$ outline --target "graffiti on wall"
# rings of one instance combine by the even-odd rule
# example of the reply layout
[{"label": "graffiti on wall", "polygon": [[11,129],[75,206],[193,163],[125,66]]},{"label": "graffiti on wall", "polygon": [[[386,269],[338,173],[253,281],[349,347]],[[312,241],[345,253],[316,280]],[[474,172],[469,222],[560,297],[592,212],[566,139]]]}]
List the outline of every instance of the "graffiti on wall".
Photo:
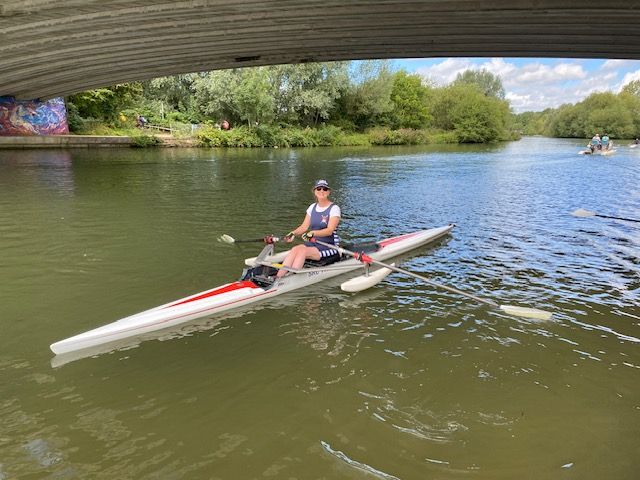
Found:
[{"label": "graffiti on wall", "polygon": [[17,100],[12,97],[0,96],[0,136],[27,135],[60,135],[69,133],[66,114],[66,107],[62,98],[56,98],[45,101],[34,100],[28,101]]}]

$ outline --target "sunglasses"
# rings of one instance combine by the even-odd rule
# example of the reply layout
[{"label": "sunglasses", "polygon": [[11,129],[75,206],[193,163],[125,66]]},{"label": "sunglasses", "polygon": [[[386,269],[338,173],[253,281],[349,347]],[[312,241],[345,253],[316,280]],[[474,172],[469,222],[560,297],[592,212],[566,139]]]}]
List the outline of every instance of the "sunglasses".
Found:
[{"label": "sunglasses", "polygon": [[315,190],[318,191],[330,191],[330,188],[326,187],[316,187]]}]

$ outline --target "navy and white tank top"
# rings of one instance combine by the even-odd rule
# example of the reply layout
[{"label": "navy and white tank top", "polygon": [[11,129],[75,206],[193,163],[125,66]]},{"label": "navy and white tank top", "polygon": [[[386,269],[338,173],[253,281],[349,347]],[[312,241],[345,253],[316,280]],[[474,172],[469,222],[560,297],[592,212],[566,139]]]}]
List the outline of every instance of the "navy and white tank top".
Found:
[{"label": "navy and white tank top", "polygon": [[[338,217],[340,211],[338,206],[332,203],[331,205],[322,211],[317,211],[317,203],[310,206],[308,212],[310,216],[310,225],[309,229],[315,231],[327,228],[331,214],[332,209],[338,211]],[[331,236],[322,237],[318,236],[317,239],[323,242],[338,245],[340,240],[336,229]],[[332,254],[338,251],[325,247],[312,242],[305,242],[305,245],[310,246],[314,246],[324,253],[324,251],[330,249]]]}]

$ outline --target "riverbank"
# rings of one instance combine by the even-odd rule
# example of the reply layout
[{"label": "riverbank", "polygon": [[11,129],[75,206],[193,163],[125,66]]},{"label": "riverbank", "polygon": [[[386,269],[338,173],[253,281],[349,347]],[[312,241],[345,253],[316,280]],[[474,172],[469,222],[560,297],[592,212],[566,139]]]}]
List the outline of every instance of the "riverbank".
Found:
[{"label": "riverbank", "polygon": [[[325,126],[317,128],[285,128],[263,125],[252,127],[241,126],[230,130],[223,130],[205,124],[189,134],[180,131],[174,132],[160,132],[148,130],[121,129],[101,127],[81,134],[50,136],[0,137],[0,149],[33,148],[85,148],[108,147],[213,147],[240,148],[273,148],[339,146],[446,145],[465,143],[492,143],[479,138],[472,142],[461,138],[456,131],[449,131],[409,129],[399,129],[395,130],[379,127],[362,132],[348,132],[334,126]],[[497,141],[516,140],[517,134],[512,134],[504,138],[498,138]]]},{"label": "riverbank", "polygon": [[193,138],[176,138],[169,134],[157,134],[159,135],[127,136],[103,135],[62,135],[40,136],[0,136],[0,149],[26,149],[49,148],[123,148],[156,146],[157,147],[194,147],[199,145]]}]

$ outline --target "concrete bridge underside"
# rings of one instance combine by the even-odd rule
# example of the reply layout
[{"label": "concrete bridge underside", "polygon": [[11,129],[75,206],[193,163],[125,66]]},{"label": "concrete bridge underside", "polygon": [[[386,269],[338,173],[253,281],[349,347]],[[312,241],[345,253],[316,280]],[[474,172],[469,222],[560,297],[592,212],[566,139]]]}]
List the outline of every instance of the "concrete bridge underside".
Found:
[{"label": "concrete bridge underside", "polygon": [[487,0],[225,0],[154,1],[142,0],[0,0],[0,94],[29,99],[54,97],[118,83],[180,73],[259,65],[354,59],[467,56],[611,58],[616,59],[640,59],[640,1]]}]

